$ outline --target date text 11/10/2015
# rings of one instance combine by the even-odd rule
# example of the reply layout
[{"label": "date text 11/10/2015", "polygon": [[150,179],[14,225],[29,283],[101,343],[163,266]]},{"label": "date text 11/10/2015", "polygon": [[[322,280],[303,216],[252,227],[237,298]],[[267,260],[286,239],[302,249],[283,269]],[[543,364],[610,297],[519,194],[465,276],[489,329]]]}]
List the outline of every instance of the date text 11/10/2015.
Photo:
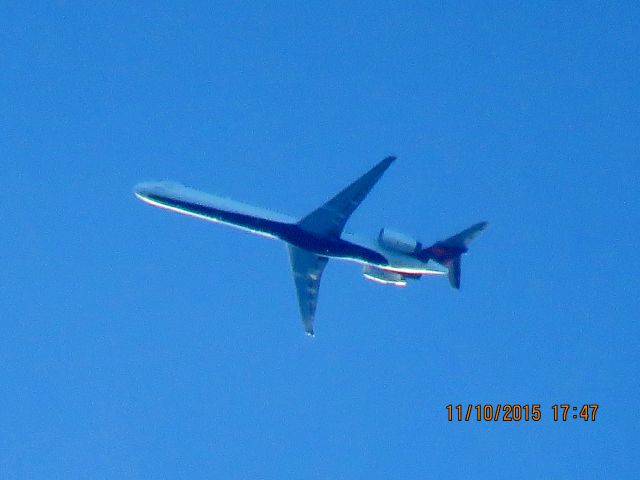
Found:
[{"label": "date text 11/10/2015", "polygon": [[[534,403],[532,404],[478,404],[456,405],[450,404],[446,406],[447,416],[448,421],[463,421],[508,422],[529,421],[538,422],[545,416],[541,404]],[[600,404],[552,404],[548,410],[553,421],[567,422],[573,420],[594,421]]]}]

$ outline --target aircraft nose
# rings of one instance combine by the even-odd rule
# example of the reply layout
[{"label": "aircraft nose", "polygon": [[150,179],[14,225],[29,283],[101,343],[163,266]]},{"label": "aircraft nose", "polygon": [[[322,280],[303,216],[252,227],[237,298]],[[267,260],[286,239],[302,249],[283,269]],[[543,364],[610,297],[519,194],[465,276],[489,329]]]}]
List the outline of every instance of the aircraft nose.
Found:
[{"label": "aircraft nose", "polygon": [[144,198],[145,197],[151,192],[151,188],[152,186],[150,182],[142,182],[135,185],[133,191],[136,196]]}]

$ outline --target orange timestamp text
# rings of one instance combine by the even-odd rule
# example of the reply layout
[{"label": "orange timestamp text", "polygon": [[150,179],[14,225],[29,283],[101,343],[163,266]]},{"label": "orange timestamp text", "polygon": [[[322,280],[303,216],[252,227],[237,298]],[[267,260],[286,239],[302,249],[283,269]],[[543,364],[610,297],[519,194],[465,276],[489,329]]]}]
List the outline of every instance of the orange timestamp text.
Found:
[{"label": "orange timestamp text", "polygon": [[[543,409],[540,403],[525,404],[450,404],[446,405],[447,419],[450,422],[456,421],[460,422],[464,421],[507,422],[531,421],[538,422],[543,418]],[[550,408],[551,418],[555,421],[567,422],[573,420],[594,421],[600,404],[582,404],[578,405],[566,404],[553,404]]]}]

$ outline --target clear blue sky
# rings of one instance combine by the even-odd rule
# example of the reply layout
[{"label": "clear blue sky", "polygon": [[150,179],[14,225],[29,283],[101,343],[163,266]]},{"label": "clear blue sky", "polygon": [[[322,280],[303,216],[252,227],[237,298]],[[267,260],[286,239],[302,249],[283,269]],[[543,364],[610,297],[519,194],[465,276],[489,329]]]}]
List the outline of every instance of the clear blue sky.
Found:
[{"label": "clear blue sky", "polygon": [[[634,478],[638,476],[639,326],[638,236],[640,232],[640,9],[636,2],[516,5],[372,2],[286,2],[277,4],[192,2],[187,7],[156,1],[147,4],[5,3],[0,14],[0,220],[0,478]],[[463,261],[462,291],[453,291],[445,279],[424,279],[402,290],[366,282],[355,265],[330,262],[323,279],[314,340],[303,334],[284,245],[149,207],[135,200],[131,187],[140,180],[169,179],[297,216],[308,212],[390,153],[399,157],[347,226],[372,235],[382,226],[394,227],[430,244],[482,219],[491,223]],[[541,403],[543,418],[539,423],[449,423],[444,406],[450,403]],[[552,421],[551,404],[600,403],[596,423]]]}]

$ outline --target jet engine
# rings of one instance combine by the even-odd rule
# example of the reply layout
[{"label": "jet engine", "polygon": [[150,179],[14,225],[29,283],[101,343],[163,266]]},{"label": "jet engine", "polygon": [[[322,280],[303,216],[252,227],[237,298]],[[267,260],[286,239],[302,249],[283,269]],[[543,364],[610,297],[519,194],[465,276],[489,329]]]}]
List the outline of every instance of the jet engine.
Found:
[{"label": "jet engine", "polygon": [[363,276],[367,279],[381,284],[399,286],[399,287],[406,286],[406,282],[405,277],[401,274],[394,272],[383,270],[379,268],[368,265],[363,266]]},{"label": "jet engine", "polygon": [[415,254],[422,250],[422,244],[416,240],[406,235],[384,228],[379,231],[378,240],[379,244],[388,249],[407,254]]}]

